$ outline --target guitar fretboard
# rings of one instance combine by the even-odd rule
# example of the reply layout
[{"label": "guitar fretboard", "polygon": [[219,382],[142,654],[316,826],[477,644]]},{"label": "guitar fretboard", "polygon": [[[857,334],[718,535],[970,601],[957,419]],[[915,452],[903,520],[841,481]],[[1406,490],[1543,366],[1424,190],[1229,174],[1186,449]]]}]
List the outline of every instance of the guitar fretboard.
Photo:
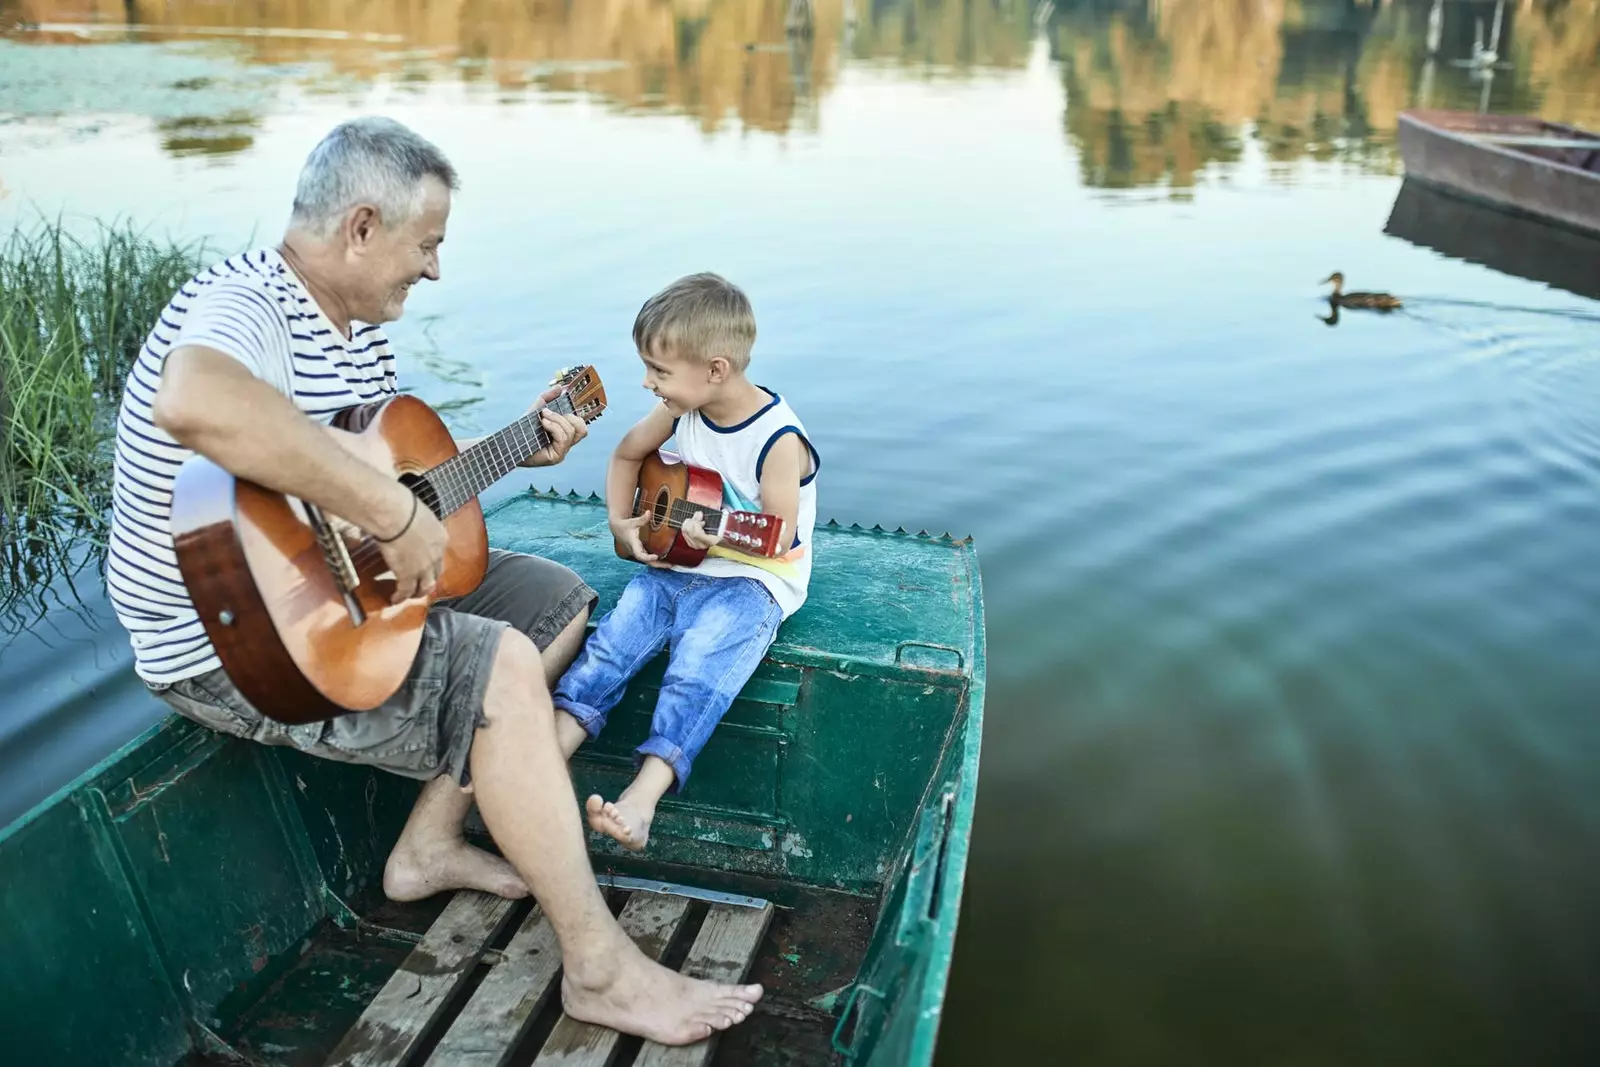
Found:
[{"label": "guitar fretboard", "polygon": [[[438,513],[442,517],[449,515],[533,455],[551,444],[551,438],[540,422],[541,408],[526,414],[499,431],[487,437],[430,470],[425,477],[437,496]],[[544,407],[559,414],[575,414],[569,395],[563,393]]]}]

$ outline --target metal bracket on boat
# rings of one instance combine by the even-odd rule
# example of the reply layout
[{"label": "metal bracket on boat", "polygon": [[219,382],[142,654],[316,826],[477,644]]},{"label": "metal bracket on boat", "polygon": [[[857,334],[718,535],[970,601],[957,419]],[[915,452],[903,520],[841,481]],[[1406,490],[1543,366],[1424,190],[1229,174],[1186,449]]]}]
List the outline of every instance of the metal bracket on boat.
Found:
[{"label": "metal bracket on boat", "polygon": [[608,874],[597,877],[599,887],[682,897],[718,904],[759,909],[764,907],[770,902],[751,896],[730,894],[673,883]]}]

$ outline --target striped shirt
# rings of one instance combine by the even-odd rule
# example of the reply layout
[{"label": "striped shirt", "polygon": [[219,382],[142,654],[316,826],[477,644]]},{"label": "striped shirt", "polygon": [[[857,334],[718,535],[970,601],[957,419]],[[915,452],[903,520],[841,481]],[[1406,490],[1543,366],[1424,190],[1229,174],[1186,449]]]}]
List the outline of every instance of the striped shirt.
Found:
[{"label": "striped shirt", "polygon": [[322,423],[341,409],[397,393],[394,359],[379,326],[352,323],[352,338],[344,339],[276,250],[252,250],[217,263],[185,284],[159,316],[128,376],[116,427],[113,509],[107,576],[108,595],[119,619],[130,635],[137,672],[145,681],[163,686],[220,667],[177,568],[170,522],[173,484],[182,463],[193,454],[153,423],[152,405],[167,354],[180,345],[202,345],[236,359]]}]

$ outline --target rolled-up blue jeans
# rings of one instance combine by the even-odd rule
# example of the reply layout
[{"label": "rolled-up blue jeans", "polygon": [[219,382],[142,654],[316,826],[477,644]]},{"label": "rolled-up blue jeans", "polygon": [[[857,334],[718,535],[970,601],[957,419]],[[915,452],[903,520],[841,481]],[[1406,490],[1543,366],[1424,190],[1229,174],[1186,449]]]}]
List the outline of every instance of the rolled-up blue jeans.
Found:
[{"label": "rolled-up blue jeans", "polygon": [[742,577],[714,577],[648,567],[628,582],[615,608],[602,617],[584,647],[555,688],[553,705],[577,718],[591,739],[599,736],[608,715],[625,693],[627,682],[670,642],[669,660],[653,714],[650,737],[637,748],[637,761],[654,754],[675,772],[674,793],[684,787],[696,757],[773,642],[783,616],[779,606],[760,581]]}]

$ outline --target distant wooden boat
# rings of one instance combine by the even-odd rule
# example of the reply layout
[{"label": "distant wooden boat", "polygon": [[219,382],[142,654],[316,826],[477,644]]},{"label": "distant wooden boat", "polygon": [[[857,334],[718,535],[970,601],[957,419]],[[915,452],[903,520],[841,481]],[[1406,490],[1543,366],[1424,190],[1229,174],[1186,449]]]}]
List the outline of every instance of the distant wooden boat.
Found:
[{"label": "distant wooden boat", "polygon": [[1399,145],[1407,177],[1465,196],[1583,230],[1600,234],[1600,134],[1531,117],[1419,109],[1402,112],[1399,118]]}]

